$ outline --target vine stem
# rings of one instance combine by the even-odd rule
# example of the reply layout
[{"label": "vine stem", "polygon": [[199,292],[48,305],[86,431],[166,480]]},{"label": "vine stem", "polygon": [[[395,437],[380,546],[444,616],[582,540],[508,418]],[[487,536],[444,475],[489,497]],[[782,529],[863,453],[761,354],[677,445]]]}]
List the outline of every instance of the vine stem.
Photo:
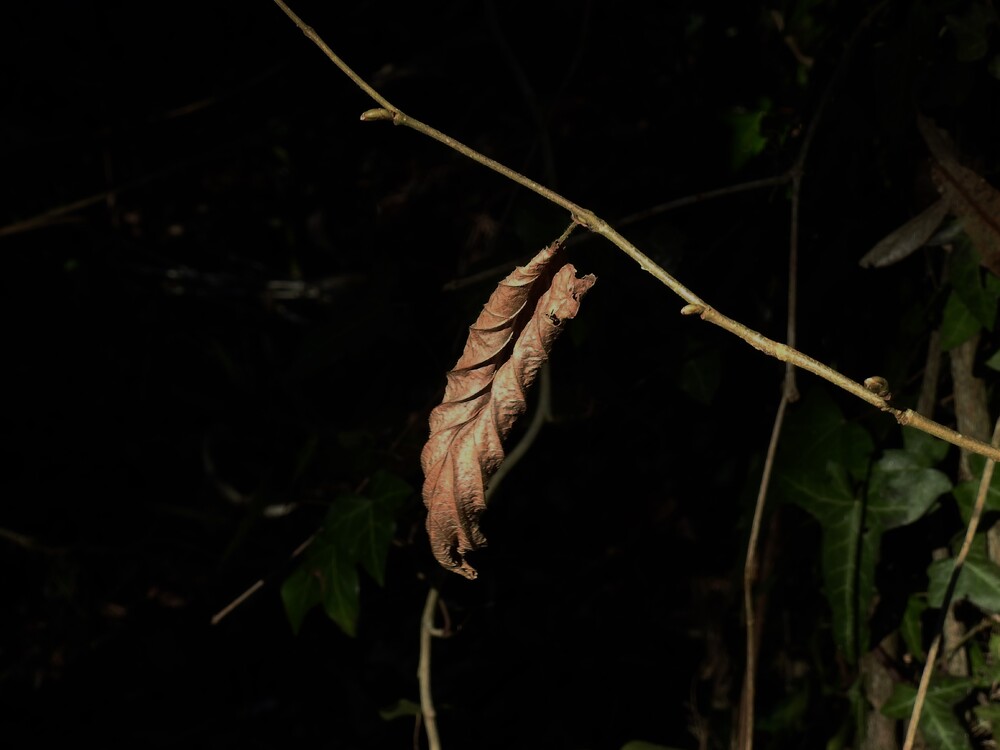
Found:
[{"label": "vine stem", "polygon": [[689,304],[682,308],[682,314],[695,314],[739,337],[758,350],[783,362],[807,370],[895,417],[899,424],[916,428],[971,452],[1000,461],[1000,449],[981,441],[964,436],[909,409],[901,410],[891,407],[888,401],[830,367],[802,353],[790,346],[776,342],[717,311],[648,257],[600,217],[547,187],[476,151],[434,128],[405,114],[380,95],[337,56],[312,28],[304,23],[283,0],[273,0],[299,29],[323,51],[325,55],[381,107],[366,110],[361,116],[362,121],[385,120],[414,129],[532,191],[568,211],[576,223],[605,238],[638,263],[641,269],[649,273]]},{"label": "vine stem", "polygon": [[437,725],[431,685],[431,639],[435,633],[434,624],[434,616],[439,600],[439,589],[433,585],[429,590],[421,618],[419,659],[418,666],[418,679],[420,695],[421,713],[428,741],[429,750],[441,750],[440,740]]},{"label": "vine stem", "polygon": [[[912,750],[915,741],[916,733],[942,639],[941,631],[965,561],[970,550],[981,518],[994,472],[995,460],[989,457],[984,466],[976,501],[969,520],[961,549],[955,559],[948,585],[943,598],[937,631],[928,653],[911,714],[902,750]],[[1000,443],[1000,417],[998,417],[993,433],[992,442],[995,447]]]},{"label": "vine stem", "polygon": [[760,482],[748,542],[744,568],[743,585],[746,654],[738,731],[738,747],[742,750],[751,750],[753,745],[757,640],[755,603],[753,597],[754,584],[757,578],[757,549],[764,508],[777,447],[787,407],[791,400],[788,379],[777,409]]}]

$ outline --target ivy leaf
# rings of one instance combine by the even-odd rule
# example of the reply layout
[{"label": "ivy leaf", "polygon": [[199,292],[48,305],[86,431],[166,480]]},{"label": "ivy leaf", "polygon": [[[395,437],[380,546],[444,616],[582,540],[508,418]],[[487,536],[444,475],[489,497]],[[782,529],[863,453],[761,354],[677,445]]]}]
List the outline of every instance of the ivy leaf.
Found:
[{"label": "ivy leaf", "polygon": [[286,614],[291,626],[293,633],[297,635],[308,612],[322,601],[322,593],[319,579],[314,577],[311,572],[300,566],[283,583],[281,589],[281,596]]},{"label": "ivy leaf", "polygon": [[981,328],[981,324],[961,299],[956,292],[952,290],[946,303],[941,324],[941,344],[942,350],[949,350],[961,344],[976,334]]},{"label": "ivy leaf", "polygon": [[498,285],[470,330],[463,353],[448,375],[443,401],[430,414],[430,435],[420,455],[424,474],[423,499],[428,510],[427,527],[433,553],[441,566],[472,580],[478,575],[466,558],[467,553],[487,544],[478,522],[485,509],[485,485],[505,458],[502,443],[526,407],[525,396],[567,320],[577,316],[582,298],[597,280],[592,274],[577,279],[575,267],[568,263],[555,271],[558,244],[543,249],[526,266],[517,268]]},{"label": "ivy leaf", "polygon": [[993,330],[997,312],[997,296],[984,285],[980,270],[980,259],[968,238],[963,235],[949,258],[949,279],[953,290],[980,324],[988,330]]},{"label": "ivy leaf", "polygon": [[890,529],[911,523],[923,516],[937,498],[949,491],[952,486],[947,476],[940,471],[930,468],[923,468],[924,457],[904,450],[887,450],[873,468],[868,497],[868,513],[871,521],[877,523],[884,529]]},{"label": "ivy leaf", "polygon": [[[976,536],[960,573],[953,597],[955,601],[966,598],[985,612],[992,613],[1000,612],[1000,568],[988,558],[985,534],[981,533]],[[932,562],[928,569],[928,602],[931,606],[940,607],[951,576],[954,560],[950,558]]]},{"label": "ivy leaf", "polygon": [[911,594],[908,599],[900,626],[900,632],[910,654],[921,661],[926,661],[926,654],[923,647],[922,615],[928,607],[926,600],[922,595]]},{"label": "ivy leaf", "polygon": [[[952,493],[955,498],[964,523],[968,524],[978,493],[980,484],[980,480],[970,480],[954,487]],[[998,481],[997,472],[995,472],[993,480],[987,492],[987,496],[984,507],[984,512],[1000,511],[1000,485]]]},{"label": "ivy leaf", "polygon": [[729,113],[728,120],[732,133],[732,166],[734,170],[738,170],[754,157],[761,153],[768,143],[768,138],[763,133],[762,124],[771,107],[770,100],[762,99],[756,111],[747,111],[743,109],[737,109]]},{"label": "ivy leaf", "polygon": [[996,371],[1000,371],[1000,349],[999,349],[984,362],[984,365]]},{"label": "ivy leaf", "polygon": [[338,496],[329,508],[322,527],[306,551],[299,566],[283,583],[281,593],[287,616],[294,632],[298,633],[306,614],[316,605],[321,605],[328,616],[348,635],[355,635],[359,610],[359,589],[358,566],[362,566],[381,587],[384,583],[386,561],[395,528],[394,513],[414,491],[405,481],[388,472],[380,471],[373,475],[367,486],[368,497],[351,494]]},{"label": "ivy leaf", "polygon": [[[956,714],[954,706],[968,695],[974,685],[970,679],[957,679],[935,678],[928,690],[922,711],[919,728],[931,749],[936,750],[972,750],[968,731]],[[882,708],[882,714],[890,718],[904,719],[910,716],[916,696],[916,687],[906,683],[897,683],[891,696]]]},{"label": "ivy leaf", "polygon": [[356,567],[352,562],[347,562],[337,549],[318,537],[310,546],[306,554],[306,560],[285,580],[280,593],[294,633],[298,633],[305,616],[314,605],[321,604],[327,615],[348,635],[355,636],[359,607],[359,586]]},{"label": "ivy leaf", "polygon": [[384,573],[388,549],[393,535],[395,525],[392,513],[386,503],[359,496],[347,495],[339,498],[330,509],[322,532],[330,548],[339,550],[345,560],[360,563],[380,586],[384,584]]},{"label": "ivy leaf", "polygon": [[863,503],[852,492],[845,467],[831,463],[827,467],[825,478],[809,477],[805,480],[785,474],[779,477],[788,500],[798,505],[815,517],[822,527],[821,568],[826,596],[831,608],[834,640],[846,659],[853,664],[868,645],[867,611],[874,594],[874,576],[881,530],[875,524],[867,531],[862,530]]},{"label": "ivy leaf", "polygon": [[384,470],[378,470],[372,476],[365,491],[366,495],[389,510],[395,512],[414,492],[413,487],[408,483],[396,475]]},{"label": "ivy leaf", "polygon": [[827,463],[842,465],[854,479],[863,479],[867,474],[870,457],[874,449],[872,439],[865,429],[847,419],[824,388],[811,388],[803,396],[788,417],[779,450],[776,474],[794,478],[800,483],[809,484],[810,478],[819,477],[820,482],[825,480]]},{"label": "ivy leaf", "polygon": [[919,459],[922,467],[930,467],[943,461],[949,452],[951,445],[945,441],[930,435],[923,431],[909,427],[902,427],[901,429],[904,446],[906,451]]}]

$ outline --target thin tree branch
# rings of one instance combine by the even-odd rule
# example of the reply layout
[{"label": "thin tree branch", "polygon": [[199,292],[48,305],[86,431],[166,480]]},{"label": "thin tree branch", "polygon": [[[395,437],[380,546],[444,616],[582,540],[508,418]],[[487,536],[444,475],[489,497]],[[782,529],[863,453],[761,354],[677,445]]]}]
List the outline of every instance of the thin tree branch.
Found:
[{"label": "thin tree branch", "polygon": [[1000,460],[1000,450],[983,442],[967,438],[959,433],[909,410],[899,410],[891,407],[886,400],[831,368],[787,345],[776,342],[717,311],[648,257],[601,218],[552,190],[463,144],[430,126],[404,114],[376,92],[355,73],[321,40],[313,29],[302,22],[282,0],[273,0],[296,24],[346,75],[383,107],[367,110],[361,117],[363,121],[386,120],[409,127],[430,137],[536,193],[568,211],[576,223],[605,238],[638,263],[641,269],[649,273],[688,303],[682,310],[682,314],[698,314],[701,318],[734,334],[765,354],[813,373],[878,408],[893,415],[901,425],[914,427],[960,447],[995,460]]},{"label": "thin tree branch", "polygon": [[753,590],[757,577],[757,548],[766,497],[772,472],[774,459],[787,406],[790,402],[789,392],[785,390],[778,405],[767,452],[750,531],[744,570],[743,589],[744,599],[746,650],[745,665],[738,730],[739,738],[738,747],[744,750],[752,749],[753,737],[757,643],[755,627],[756,623]]},{"label": "thin tree branch", "polygon": [[779,175],[748,181],[689,195],[649,207],[620,218],[614,223],[618,227],[622,227],[637,223],[657,215],[701,202],[762,188],[782,185],[787,183],[792,179],[791,172]]},{"label": "thin tree branch", "polygon": [[[956,557],[948,585],[943,598],[937,630],[925,663],[904,741],[903,750],[912,750],[918,725],[941,642],[941,631],[965,561],[974,539],[986,501],[994,472],[995,460],[989,457],[984,466],[976,501],[971,514],[961,549]],[[1000,417],[995,424],[992,441],[994,446],[1000,445]]]}]

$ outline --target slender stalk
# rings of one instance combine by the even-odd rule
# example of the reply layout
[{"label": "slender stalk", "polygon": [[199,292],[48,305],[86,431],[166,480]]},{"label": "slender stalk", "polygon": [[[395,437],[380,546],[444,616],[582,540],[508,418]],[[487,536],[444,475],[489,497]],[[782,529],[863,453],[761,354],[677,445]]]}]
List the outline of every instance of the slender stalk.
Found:
[{"label": "slender stalk", "polygon": [[428,592],[421,620],[420,637],[420,646],[418,668],[418,678],[422,717],[428,740],[429,750],[441,750],[441,745],[436,720],[436,713],[433,702],[433,696],[431,686],[431,640],[434,633],[434,615],[439,599],[439,590],[433,586]]},{"label": "slender stalk", "polygon": [[643,221],[654,216],[701,202],[762,188],[787,184],[791,179],[790,173],[778,175],[749,181],[689,195],[649,207],[625,216],[615,222],[616,226],[622,227]]},{"label": "slender stalk", "polygon": [[[903,750],[912,750],[923,706],[941,643],[941,632],[945,616],[949,610],[951,600],[968,553],[971,548],[982,514],[994,472],[995,460],[990,457],[985,463],[975,504],[972,511],[961,549],[955,559],[950,579],[941,606],[941,614],[935,636],[928,654],[926,663],[924,667],[908,725]],[[1000,418],[998,418],[994,429],[992,441],[994,446],[1000,444]]]},{"label": "slender stalk", "polygon": [[756,632],[756,616],[753,598],[753,588],[757,578],[757,548],[764,507],[775,456],[787,406],[790,400],[787,389],[782,396],[777,409],[767,452],[750,531],[744,570],[743,589],[744,599],[746,650],[744,679],[741,700],[738,747],[744,750],[752,749],[753,737],[757,645]]}]

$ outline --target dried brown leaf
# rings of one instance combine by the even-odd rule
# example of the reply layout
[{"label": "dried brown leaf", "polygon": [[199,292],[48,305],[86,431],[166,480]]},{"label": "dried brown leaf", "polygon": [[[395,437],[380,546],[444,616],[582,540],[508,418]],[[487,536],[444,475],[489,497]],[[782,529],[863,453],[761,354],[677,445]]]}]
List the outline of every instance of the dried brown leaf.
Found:
[{"label": "dried brown leaf", "polygon": [[949,209],[949,203],[942,198],[902,225],[878,242],[858,263],[863,267],[883,267],[895,264],[907,257],[926,243],[944,219]]},{"label": "dried brown leaf", "polygon": [[962,165],[946,132],[936,127],[927,117],[919,116],[917,124],[936,162],[932,166],[932,177],[939,191],[948,204],[949,212],[961,219],[965,230],[979,254],[982,265],[1000,277],[1000,192],[974,171]]},{"label": "dried brown leaf", "polygon": [[430,435],[420,457],[424,475],[423,498],[428,510],[427,526],[433,552],[442,566],[471,579],[476,577],[476,570],[466,561],[466,554],[487,544],[479,526],[479,519],[485,508],[485,486],[504,458],[502,442],[526,407],[525,394],[535,379],[565,321],[576,316],[582,297],[597,280],[592,274],[577,279],[575,268],[568,263],[552,274],[558,247],[550,246],[501,281],[470,330],[463,354],[448,375],[443,402],[430,413]]}]

